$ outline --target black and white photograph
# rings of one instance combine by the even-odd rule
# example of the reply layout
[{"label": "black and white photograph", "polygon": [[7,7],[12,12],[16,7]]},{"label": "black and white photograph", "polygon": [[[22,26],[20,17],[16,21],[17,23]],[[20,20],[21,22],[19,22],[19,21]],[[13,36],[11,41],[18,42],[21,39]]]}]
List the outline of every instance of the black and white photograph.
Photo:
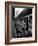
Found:
[{"label": "black and white photograph", "polygon": [[26,37],[24,38],[28,37],[32,37],[32,7],[27,7],[23,8],[19,7],[13,7],[12,10],[12,14],[13,12],[11,19],[11,29],[13,38],[23,38]]},{"label": "black and white photograph", "polygon": [[6,29],[5,34],[5,43],[8,44],[15,44],[28,43],[32,43],[37,42],[37,4],[35,3],[30,3],[16,2],[6,2],[5,5],[5,11],[6,9],[5,14],[5,31]]}]

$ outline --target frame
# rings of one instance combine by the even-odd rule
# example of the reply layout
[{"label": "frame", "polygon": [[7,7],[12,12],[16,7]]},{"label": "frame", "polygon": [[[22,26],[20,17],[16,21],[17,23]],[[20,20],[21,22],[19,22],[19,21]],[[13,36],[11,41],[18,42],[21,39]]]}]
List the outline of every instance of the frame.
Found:
[{"label": "frame", "polygon": [[[11,2],[11,1],[7,1],[7,2],[5,2],[5,44],[9,45],[10,44],[34,43],[37,42],[37,4],[36,3]],[[31,29],[30,30],[33,32],[29,33],[29,35],[27,35],[28,33],[27,31],[25,31],[25,34],[24,35],[21,34],[21,35],[18,34],[18,30],[17,29],[20,29],[18,28],[19,26],[16,25],[20,22],[19,20],[21,20],[22,23],[22,20],[25,20],[26,23],[26,27],[25,27],[26,30],[28,29],[28,31],[30,26],[29,26],[29,21],[31,25]],[[14,22],[16,22],[14,23],[15,25],[14,26],[15,26],[15,31],[17,31],[17,34],[16,35],[12,27],[13,24],[13,21],[11,21],[11,15],[13,20],[14,19]],[[19,16],[15,16],[19,14],[19,11],[21,12]],[[29,15],[29,16],[24,16],[24,15]],[[13,30],[14,34],[11,32]],[[22,27],[24,28],[23,25],[20,28]],[[33,39],[31,39],[33,35]],[[23,9],[20,11],[20,9]],[[24,17],[27,19],[24,19]],[[21,19],[22,17],[23,19]],[[34,10],[36,10],[34,11]],[[18,19],[18,18],[20,18]],[[24,31],[24,29],[23,30]],[[31,30],[31,29],[33,29]],[[18,9],[19,9],[19,10]],[[33,9],[33,10],[32,10]],[[21,11],[22,11],[22,12]],[[32,15],[32,16],[31,16]],[[17,17],[17,18],[16,17]],[[18,22],[19,21],[19,22]],[[33,22],[34,21],[34,22]],[[18,22],[18,23],[17,23]],[[21,24],[21,23],[20,23]],[[24,24],[24,23],[23,23]],[[17,27],[16,27],[17,26]],[[32,30],[33,30],[33,31]],[[12,34],[13,34],[13,35]],[[15,36],[14,36],[15,35]],[[13,36],[13,37],[12,37]],[[17,36],[17,37],[16,36]],[[31,38],[30,37],[31,37]],[[29,39],[29,40],[28,39]],[[30,39],[31,39],[31,40]],[[27,40],[27,41],[26,41]]]}]

